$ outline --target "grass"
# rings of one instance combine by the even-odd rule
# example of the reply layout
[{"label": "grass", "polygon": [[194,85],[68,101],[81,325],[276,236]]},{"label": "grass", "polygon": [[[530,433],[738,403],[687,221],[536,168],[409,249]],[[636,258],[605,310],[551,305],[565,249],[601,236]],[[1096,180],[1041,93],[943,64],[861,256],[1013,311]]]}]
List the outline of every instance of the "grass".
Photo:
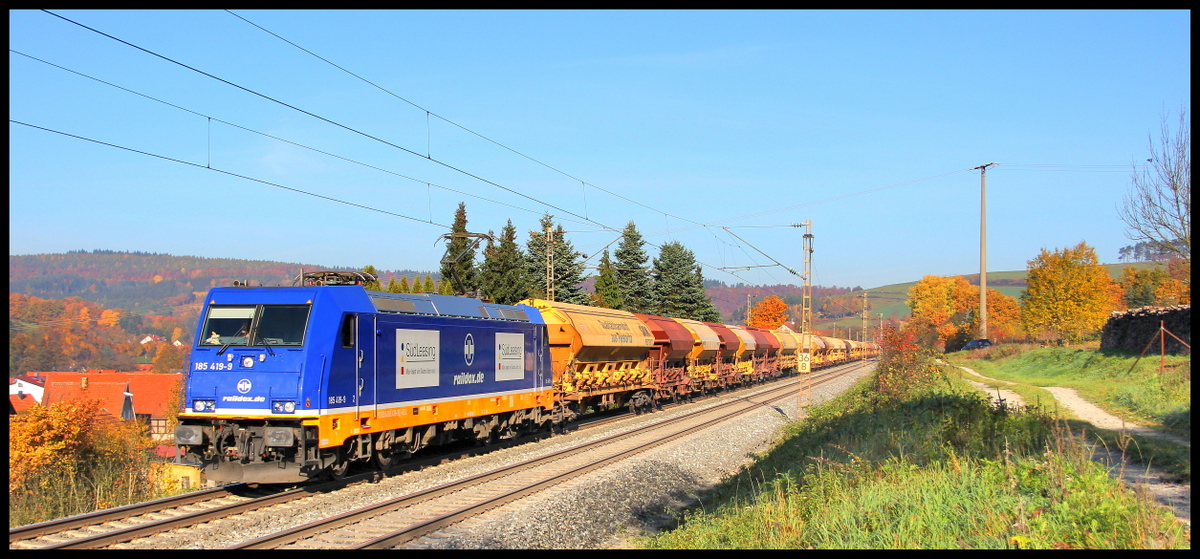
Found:
[{"label": "grass", "polygon": [[1190,535],[1179,521],[1149,498],[1110,478],[1105,468],[1091,460],[1091,444],[1067,421],[1036,405],[1017,411],[993,408],[985,396],[927,356],[905,356],[882,360],[876,374],[834,400],[810,409],[807,420],[790,425],[773,447],[707,495],[702,506],[678,514],[675,528],[641,540],[642,547],[654,549],[697,549],[836,548],[841,549],[1046,548],[1189,548]]},{"label": "grass", "polygon": [[[1055,386],[1074,388],[1087,400],[1095,403],[1110,413],[1131,423],[1148,426],[1190,441],[1190,356],[1166,356],[1160,364],[1160,356],[1147,355],[1139,359],[1137,354],[1105,350],[1073,348],[1035,348],[1017,345],[1002,345],[947,356],[953,363],[971,368],[982,375],[1004,381],[1004,388],[1014,390],[1028,402],[1055,402],[1054,397],[1040,387]],[[1070,421],[1073,427],[1088,432],[1104,445],[1114,447],[1121,444],[1122,437],[1127,437],[1130,458],[1137,462],[1161,467],[1190,484],[1190,447],[1155,438],[1097,428],[1086,422]],[[1065,410],[1058,410],[1061,415],[1073,420],[1078,419]],[[997,386],[995,382],[983,380],[987,384]]]}]

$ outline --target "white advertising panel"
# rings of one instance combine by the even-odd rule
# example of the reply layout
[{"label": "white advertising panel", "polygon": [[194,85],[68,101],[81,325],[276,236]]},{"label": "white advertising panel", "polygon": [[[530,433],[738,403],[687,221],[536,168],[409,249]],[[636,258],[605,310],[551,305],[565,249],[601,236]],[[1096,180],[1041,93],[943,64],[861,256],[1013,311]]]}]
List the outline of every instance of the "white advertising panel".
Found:
[{"label": "white advertising panel", "polygon": [[396,329],[396,372],[396,389],[438,386],[440,370],[440,332],[435,330]]},{"label": "white advertising panel", "polygon": [[496,333],[496,348],[496,381],[515,380],[523,380],[525,371],[524,364],[524,335],[520,333]]}]

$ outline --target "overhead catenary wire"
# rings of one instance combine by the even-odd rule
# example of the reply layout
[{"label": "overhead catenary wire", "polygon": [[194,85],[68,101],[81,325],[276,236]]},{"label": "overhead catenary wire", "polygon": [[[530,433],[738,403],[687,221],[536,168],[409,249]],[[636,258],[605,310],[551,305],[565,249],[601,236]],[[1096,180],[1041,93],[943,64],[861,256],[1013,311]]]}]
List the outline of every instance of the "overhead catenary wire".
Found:
[{"label": "overhead catenary wire", "polygon": [[441,224],[369,206],[314,193],[277,183],[187,161],[103,141],[10,119],[11,123],[17,124],[97,144],[115,148],[197,168],[208,170],[306,195],[363,209],[449,229],[450,225]]},{"label": "overhead catenary wire", "polygon": [[[611,231],[619,231],[608,225],[587,218],[549,203],[524,194],[436,159],[421,155],[411,150],[321,116],[237,84],[190,66],[166,56],[134,44],[47,10],[41,10],[44,12],[105,37],[116,41],[156,57],[236,88],[297,111],[317,119],[398,149],[410,154],[423,158],[470,177],[546,206],[553,209],[561,211],[599,226]],[[97,141],[48,129],[43,129],[65,135],[133,151],[138,151],[133,149]],[[191,163],[144,152],[138,152],[191,165]],[[398,214],[394,215],[421,222],[431,223],[432,222]],[[316,196],[318,195],[280,185],[275,185],[284,188]],[[242,177],[247,179],[274,185],[268,182],[248,177]],[[713,266],[700,262],[703,266],[720,269]],[[355,204],[331,198],[333,200],[353,205]],[[222,170],[222,173],[233,174]],[[696,222],[679,218],[692,223]],[[653,246],[659,246],[652,243],[647,243]]]},{"label": "overhead catenary wire", "polygon": [[[211,153],[211,125],[213,121],[235,128],[351,163],[422,184],[491,203],[531,213],[539,213],[539,210],[534,210],[469,193],[443,185],[437,184],[323,150],[271,134],[252,129],[242,125],[190,109],[168,101],[74,70],[10,48],[10,52],[59,69],[72,74],[101,83],[143,98],[151,100],[206,119],[209,124],[209,149]],[[211,155],[207,164],[211,167]],[[431,214],[429,223],[433,223]]]},{"label": "overhead catenary wire", "polygon": [[42,11],[83,28],[189,70],[275,103],[372,140],[435,163],[454,171],[556,210],[566,213],[608,229],[617,230],[603,224],[585,218],[575,213],[517,191],[464,170],[441,160],[420,154],[412,150],[306,110],[183,63],[166,56],[111,35],[47,10]]},{"label": "overhead catenary wire", "polygon": [[[427,117],[432,116],[481,139],[553,171],[563,176],[606,193],[630,203],[635,204],[646,209],[690,223],[700,225],[699,222],[677,216],[645,204],[637,200],[631,199],[593,184],[513,148],[440,115],[361,76],[319,55],[240,15],[229,10],[225,11],[247,23],[312,56],[408,104],[417,109],[425,112]],[[585,193],[585,216],[586,214],[586,191]]]}]

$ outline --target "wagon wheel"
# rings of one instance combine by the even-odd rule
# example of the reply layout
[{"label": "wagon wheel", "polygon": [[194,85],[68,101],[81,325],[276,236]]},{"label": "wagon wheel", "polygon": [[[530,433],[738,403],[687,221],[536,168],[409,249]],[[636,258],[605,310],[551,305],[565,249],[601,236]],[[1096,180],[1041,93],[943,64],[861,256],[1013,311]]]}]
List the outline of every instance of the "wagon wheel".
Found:
[{"label": "wagon wheel", "polygon": [[566,427],[566,419],[568,414],[567,403],[560,398],[555,401],[551,419],[551,430],[560,434],[565,433]]}]

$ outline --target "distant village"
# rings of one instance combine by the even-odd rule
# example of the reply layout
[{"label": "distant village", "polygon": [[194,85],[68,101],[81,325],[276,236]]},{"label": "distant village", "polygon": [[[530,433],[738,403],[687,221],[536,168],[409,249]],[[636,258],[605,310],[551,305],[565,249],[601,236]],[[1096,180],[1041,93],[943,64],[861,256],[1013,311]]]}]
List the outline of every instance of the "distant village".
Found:
[{"label": "distant village", "polygon": [[[120,421],[138,421],[146,425],[152,438],[157,442],[155,453],[163,457],[175,457],[174,437],[168,423],[177,411],[182,372],[164,374],[152,372],[153,364],[138,364],[134,371],[100,370],[87,370],[83,372],[59,371],[30,372],[10,379],[10,416],[37,404],[48,407],[63,401],[88,399],[101,401],[100,422]],[[142,345],[166,341],[161,336],[147,335],[139,341]],[[183,342],[175,341],[174,345],[181,346]]]}]

